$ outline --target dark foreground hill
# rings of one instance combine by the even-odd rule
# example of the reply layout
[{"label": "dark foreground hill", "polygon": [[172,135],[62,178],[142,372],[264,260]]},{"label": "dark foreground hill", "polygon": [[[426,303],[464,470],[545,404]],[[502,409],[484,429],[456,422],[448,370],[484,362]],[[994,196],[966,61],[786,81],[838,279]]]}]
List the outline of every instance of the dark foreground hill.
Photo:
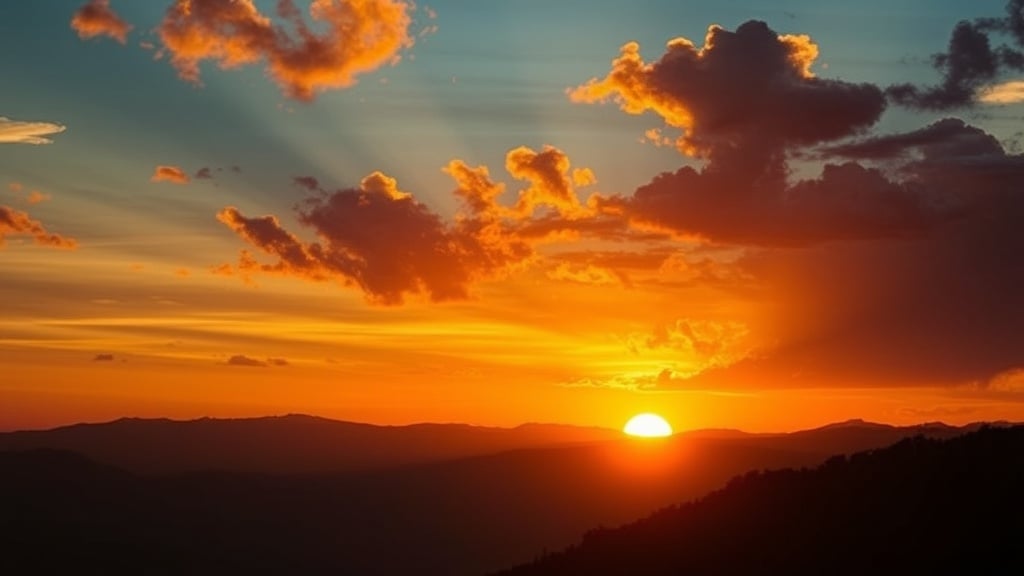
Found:
[{"label": "dark foreground hill", "polygon": [[[219,462],[219,470],[166,474],[138,474],[66,451],[40,450],[0,452],[0,574],[100,573],[429,574],[434,576],[479,574],[530,560],[544,551],[566,547],[595,525],[620,525],[667,505],[700,497],[747,470],[817,465],[836,452],[887,445],[906,436],[924,432],[946,436],[964,432],[950,427],[896,428],[855,422],[782,436],[706,433],[651,442],[630,440],[565,444],[388,468],[312,474],[269,474],[227,469],[235,460]],[[295,469],[254,452],[242,462],[257,469],[284,472]],[[175,463],[195,461],[181,440],[172,436],[163,440],[175,449],[168,458]],[[118,429],[140,433],[150,429],[131,422],[99,427],[104,435]],[[199,454],[211,454],[191,427],[186,426]],[[330,463],[333,451],[314,452],[314,461]],[[137,438],[122,441],[126,445],[160,446]],[[282,441],[269,455],[283,454],[289,445]],[[236,435],[244,447],[260,444]],[[157,463],[161,451],[143,457]],[[406,436],[418,429],[391,431]],[[67,441],[66,428],[55,438]],[[133,451],[116,453],[131,460]]]},{"label": "dark foreground hill", "polygon": [[578,545],[507,572],[503,576],[631,575],[636,576],[763,574],[807,575],[818,574],[1024,574],[1024,543],[1021,526],[1024,515],[1024,426],[1008,428],[985,428],[947,441],[914,437],[887,448],[848,457],[834,457],[815,469],[752,472],[734,479],[723,489],[688,504],[666,508],[645,519],[616,529],[595,529]]}]

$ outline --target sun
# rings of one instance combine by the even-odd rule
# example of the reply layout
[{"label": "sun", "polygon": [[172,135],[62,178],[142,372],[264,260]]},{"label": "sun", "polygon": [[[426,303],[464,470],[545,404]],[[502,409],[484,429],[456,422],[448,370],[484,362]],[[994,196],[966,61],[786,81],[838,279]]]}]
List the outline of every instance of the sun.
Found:
[{"label": "sun", "polygon": [[672,435],[673,431],[669,423],[659,415],[651,413],[641,413],[631,418],[623,428],[623,432],[628,435],[642,437],[664,437]]}]

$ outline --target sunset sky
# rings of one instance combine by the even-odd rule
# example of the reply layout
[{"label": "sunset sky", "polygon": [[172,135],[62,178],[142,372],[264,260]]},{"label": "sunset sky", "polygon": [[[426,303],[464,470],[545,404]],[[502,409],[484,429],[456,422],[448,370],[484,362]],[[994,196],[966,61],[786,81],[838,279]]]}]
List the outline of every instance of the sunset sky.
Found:
[{"label": "sunset sky", "polygon": [[495,2],[372,0],[54,0],[0,3],[0,407],[0,429],[33,428],[122,417],[238,417],[298,412],[384,424],[435,421],[507,426],[535,420],[616,427],[637,411],[660,412],[679,430],[714,426],[781,432],[855,417],[898,424],[1024,418],[1024,2],[929,0],[838,2],[527,0]]}]

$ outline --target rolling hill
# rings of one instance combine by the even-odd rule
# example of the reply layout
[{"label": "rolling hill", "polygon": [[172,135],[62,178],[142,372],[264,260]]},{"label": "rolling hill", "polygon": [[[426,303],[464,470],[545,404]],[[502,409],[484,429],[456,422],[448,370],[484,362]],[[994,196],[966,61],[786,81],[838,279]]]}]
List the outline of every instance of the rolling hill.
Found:
[{"label": "rolling hill", "polygon": [[[477,574],[516,564],[574,543],[589,528],[627,523],[664,506],[701,497],[747,471],[817,465],[836,453],[883,446],[922,432],[922,428],[901,428],[853,423],[786,435],[751,435],[728,431],[682,434],[662,441],[594,440],[593,431],[541,426],[506,431],[442,425],[359,431],[395,435],[412,443],[391,457],[373,460],[364,454],[390,449],[385,442],[357,446],[358,459],[337,448],[345,442],[326,440],[321,426],[347,434],[351,428],[293,416],[284,423],[314,426],[316,441],[303,448],[303,433],[278,438],[274,448],[260,451],[272,432],[252,432],[254,425],[278,431],[279,419],[181,423],[126,421],[0,437],[0,442],[19,441],[18,450],[0,451],[0,572],[24,574],[74,570],[130,573],[195,573],[418,574],[447,575]],[[507,436],[525,433],[540,447],[505,449]],[[964,432],[958,428],[936,427],[925,430],[946,437]],[[454,448],[493,452],[458,458]],[[285,458],[290,447],[303,453],[300,459]],[[217,432],[210,441],[199,432],[213,428]],[[222,431],[234,427],[245,428],[249,434]],[[84,455],[67,449],[84,446]],[[74,436],[84,431],[88,442]]]},{"label": "rolling hill", "polygon": [[960,437],[942,440],[917,437],[906,439],[888,448],[832,458],[814,469],[751,472],[731,480],[725,488],[686,504],[669,507],[643,519],[615,529],[601,528],[588,532],[580,544],[500,574],[504,576],[603,575],[663,576],[682,574],[786,574],[1018,574],[1024,572],[1024,549],[1018,528],[1024,505],[1024,425],[1011,428],[984,428]]}]

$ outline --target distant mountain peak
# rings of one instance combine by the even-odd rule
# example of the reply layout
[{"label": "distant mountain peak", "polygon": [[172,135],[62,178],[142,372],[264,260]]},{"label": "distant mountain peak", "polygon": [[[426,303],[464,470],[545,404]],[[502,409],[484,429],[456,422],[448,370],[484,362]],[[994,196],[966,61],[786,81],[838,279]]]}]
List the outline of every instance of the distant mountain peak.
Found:
[{"label": "distant mountain peak", "polygon": [[861,428],[884,429],[892,429],[897,427],[891,425],[868,421],[858,418],[854,418],[847,420],[829,424],[813,429],[814,430],[821,430],[845,428]]}]

